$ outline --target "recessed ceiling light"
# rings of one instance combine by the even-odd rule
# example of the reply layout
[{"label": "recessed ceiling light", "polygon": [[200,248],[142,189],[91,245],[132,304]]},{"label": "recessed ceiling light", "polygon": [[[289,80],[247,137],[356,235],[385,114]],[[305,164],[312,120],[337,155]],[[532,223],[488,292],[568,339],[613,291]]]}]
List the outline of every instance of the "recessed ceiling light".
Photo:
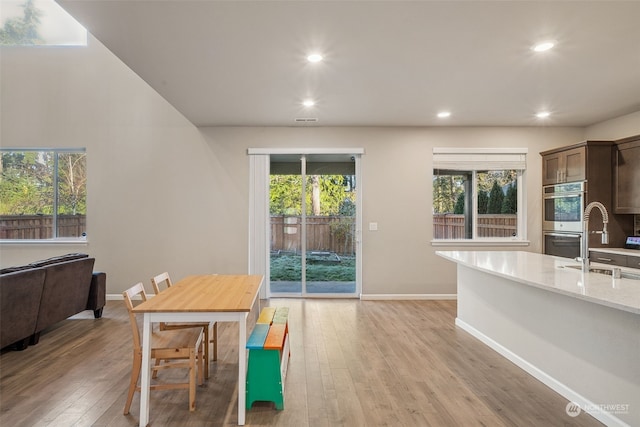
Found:
[{"label": "recessed ceiling light", "polygon": [[541,111],[536,114],[536,118],[537,117],[541,119],[547,118],[549,117],[551,113],[547,111]]},{"label": "recessed ceiling light", "polygon": [[306,100],[302,102],[305,107],[311,107],[315,105],[315,102],[312,100]]},{"label": "recessed ceiling light", "polygon": [[323,56],[319,54],[310,54],[307,58],[308,61],[313,63],[322,61],[323,60]]},{"label": "recessed ceiling light", "polygon": [[543,52],[551,49],[555,46],[555,42],[553,41],[545,41],[534,45],[531,49],[534,51],[539,52]]},{"label": "recessed ceiling light", "polygon": [[437,115],[438,118],[446,118],[450,117],[451,113],[448,111],[441,111],[443,112],[439,112]]}]

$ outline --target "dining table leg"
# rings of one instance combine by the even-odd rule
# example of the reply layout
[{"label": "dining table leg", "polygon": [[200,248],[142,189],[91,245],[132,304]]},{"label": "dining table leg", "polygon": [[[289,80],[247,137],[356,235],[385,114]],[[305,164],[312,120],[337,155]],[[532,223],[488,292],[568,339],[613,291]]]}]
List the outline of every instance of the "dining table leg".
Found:
[{"label": "dining table leg", "polygon": [[246,326],[248,313],[244,313],[239,322],[239,352],[238,385],[238,425],[245,425],[246,405],[246,371],[247,367],[246,352],[246,345],[247,341],[246,332]]},{"label": "dining table leg", "polygon": [[139,425],[142,427],[147,427],[149,420],[149,405],[150,383],[150,364],[151,330],[151,321],[149,313],[144,313],[143,320],[142,361],[141,374],[140,417]]}]

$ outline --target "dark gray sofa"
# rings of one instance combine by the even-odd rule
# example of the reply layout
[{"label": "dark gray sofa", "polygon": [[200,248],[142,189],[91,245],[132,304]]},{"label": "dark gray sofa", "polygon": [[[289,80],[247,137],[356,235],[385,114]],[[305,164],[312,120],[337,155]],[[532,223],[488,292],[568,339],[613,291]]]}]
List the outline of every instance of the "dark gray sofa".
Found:
[{"label": "dark gray sofa", "polygon": [[93,310],[96,319],[101,317],[106,300],[106,273],[93,271],[95,260],[86,254],[69,254],[21,266],[0,269],[0,348],[12,346],[21,351],[29,345],[37,344],[41,332],[49,326],[85,310]]}]

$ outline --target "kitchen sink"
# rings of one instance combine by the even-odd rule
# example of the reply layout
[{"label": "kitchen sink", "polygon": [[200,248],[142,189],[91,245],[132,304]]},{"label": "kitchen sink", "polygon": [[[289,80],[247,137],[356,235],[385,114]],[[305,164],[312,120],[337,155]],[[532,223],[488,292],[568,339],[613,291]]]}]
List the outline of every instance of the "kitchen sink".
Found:
[{"label": "kitchen sink", "polygon": [[[612,276],[613,274],[613,269],[602,268],[598,267],[590,267],[588,272],[593,273],[602,274]],[[640,280],[640,273],[632,273],[625,271],[620,271],[620,277],[623,278],[635,280]],[[569,268],[579,270],[581,270],[581,266],[577,265],[565,265],[560,268]]]}]

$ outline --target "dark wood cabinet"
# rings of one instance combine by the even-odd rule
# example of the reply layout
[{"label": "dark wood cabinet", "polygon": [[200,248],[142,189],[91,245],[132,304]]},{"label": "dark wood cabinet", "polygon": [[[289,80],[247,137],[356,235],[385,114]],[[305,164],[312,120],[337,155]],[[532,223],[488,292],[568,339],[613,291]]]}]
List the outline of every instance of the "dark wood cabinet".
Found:
[{"label": "dark wood cabinet", "polygon": [[616,142],[614,174],[614,212],[622,214],[640,214],[640,135],[633,137],[624,139]]},{"label": "dark wood cabinet", "polygon": [[[603,203],[609,213],[609,245],[602,245],[599,235],[592,234],[588,236],[590,248],[609,247],[623,247],[627,236],[633,234],[633,216],[623,214],[614,209],[614,164],[616,149],[616,141],[585,141],[580,143],[541,152],[542,160],[542,182],[543,186],[567,182],[585,181],[585,195],[584,206],[595,201]],[[601,230],[603,226],[601,214],[594,212],[590,219],[590,230]],[[638,183],[634,186],[638,190]],[[636,169],[640,169],[639,165]]]},{"label": "dark wood cabinet", "polygon": [[635,268],[640,269],[640,255],[638,256],[629,256],[631,255],[627,256],[627,267]]},{"label": "dark wood cabinet", "polygon": [[591,262],[594,262],[626,267],[627,265],[627,256],[625,255],[596,251],[590,251],[590,255],[589,257]]},{"label": "dark wood cabinet", "polygon": [[633,268],[640,269],[640,253],[638,256],[632,255],[627,255],[615,253],[606,252],[602,251],[596,251],[590,250],[590,261],[597,263],[608,264],[623,267],[628,267]]},{"label": "dark wood cabinet", "polygon": [[[599,180],[604,177],[611,183],[612,158],[615,141],[597,141],[593,140],[545,151],[540,153],[542,157],[542,185],[549,185],[568,182],[589,181],[590,186],[595,186]],[[611,184],[607,188],[607,192],[611,191]]]},{"label": "dark wood cabinet", "polygon": [[567,182],[581,181],[586,179],[586,147],[576,147],[543,155],[543,185],[548,185]]}]

